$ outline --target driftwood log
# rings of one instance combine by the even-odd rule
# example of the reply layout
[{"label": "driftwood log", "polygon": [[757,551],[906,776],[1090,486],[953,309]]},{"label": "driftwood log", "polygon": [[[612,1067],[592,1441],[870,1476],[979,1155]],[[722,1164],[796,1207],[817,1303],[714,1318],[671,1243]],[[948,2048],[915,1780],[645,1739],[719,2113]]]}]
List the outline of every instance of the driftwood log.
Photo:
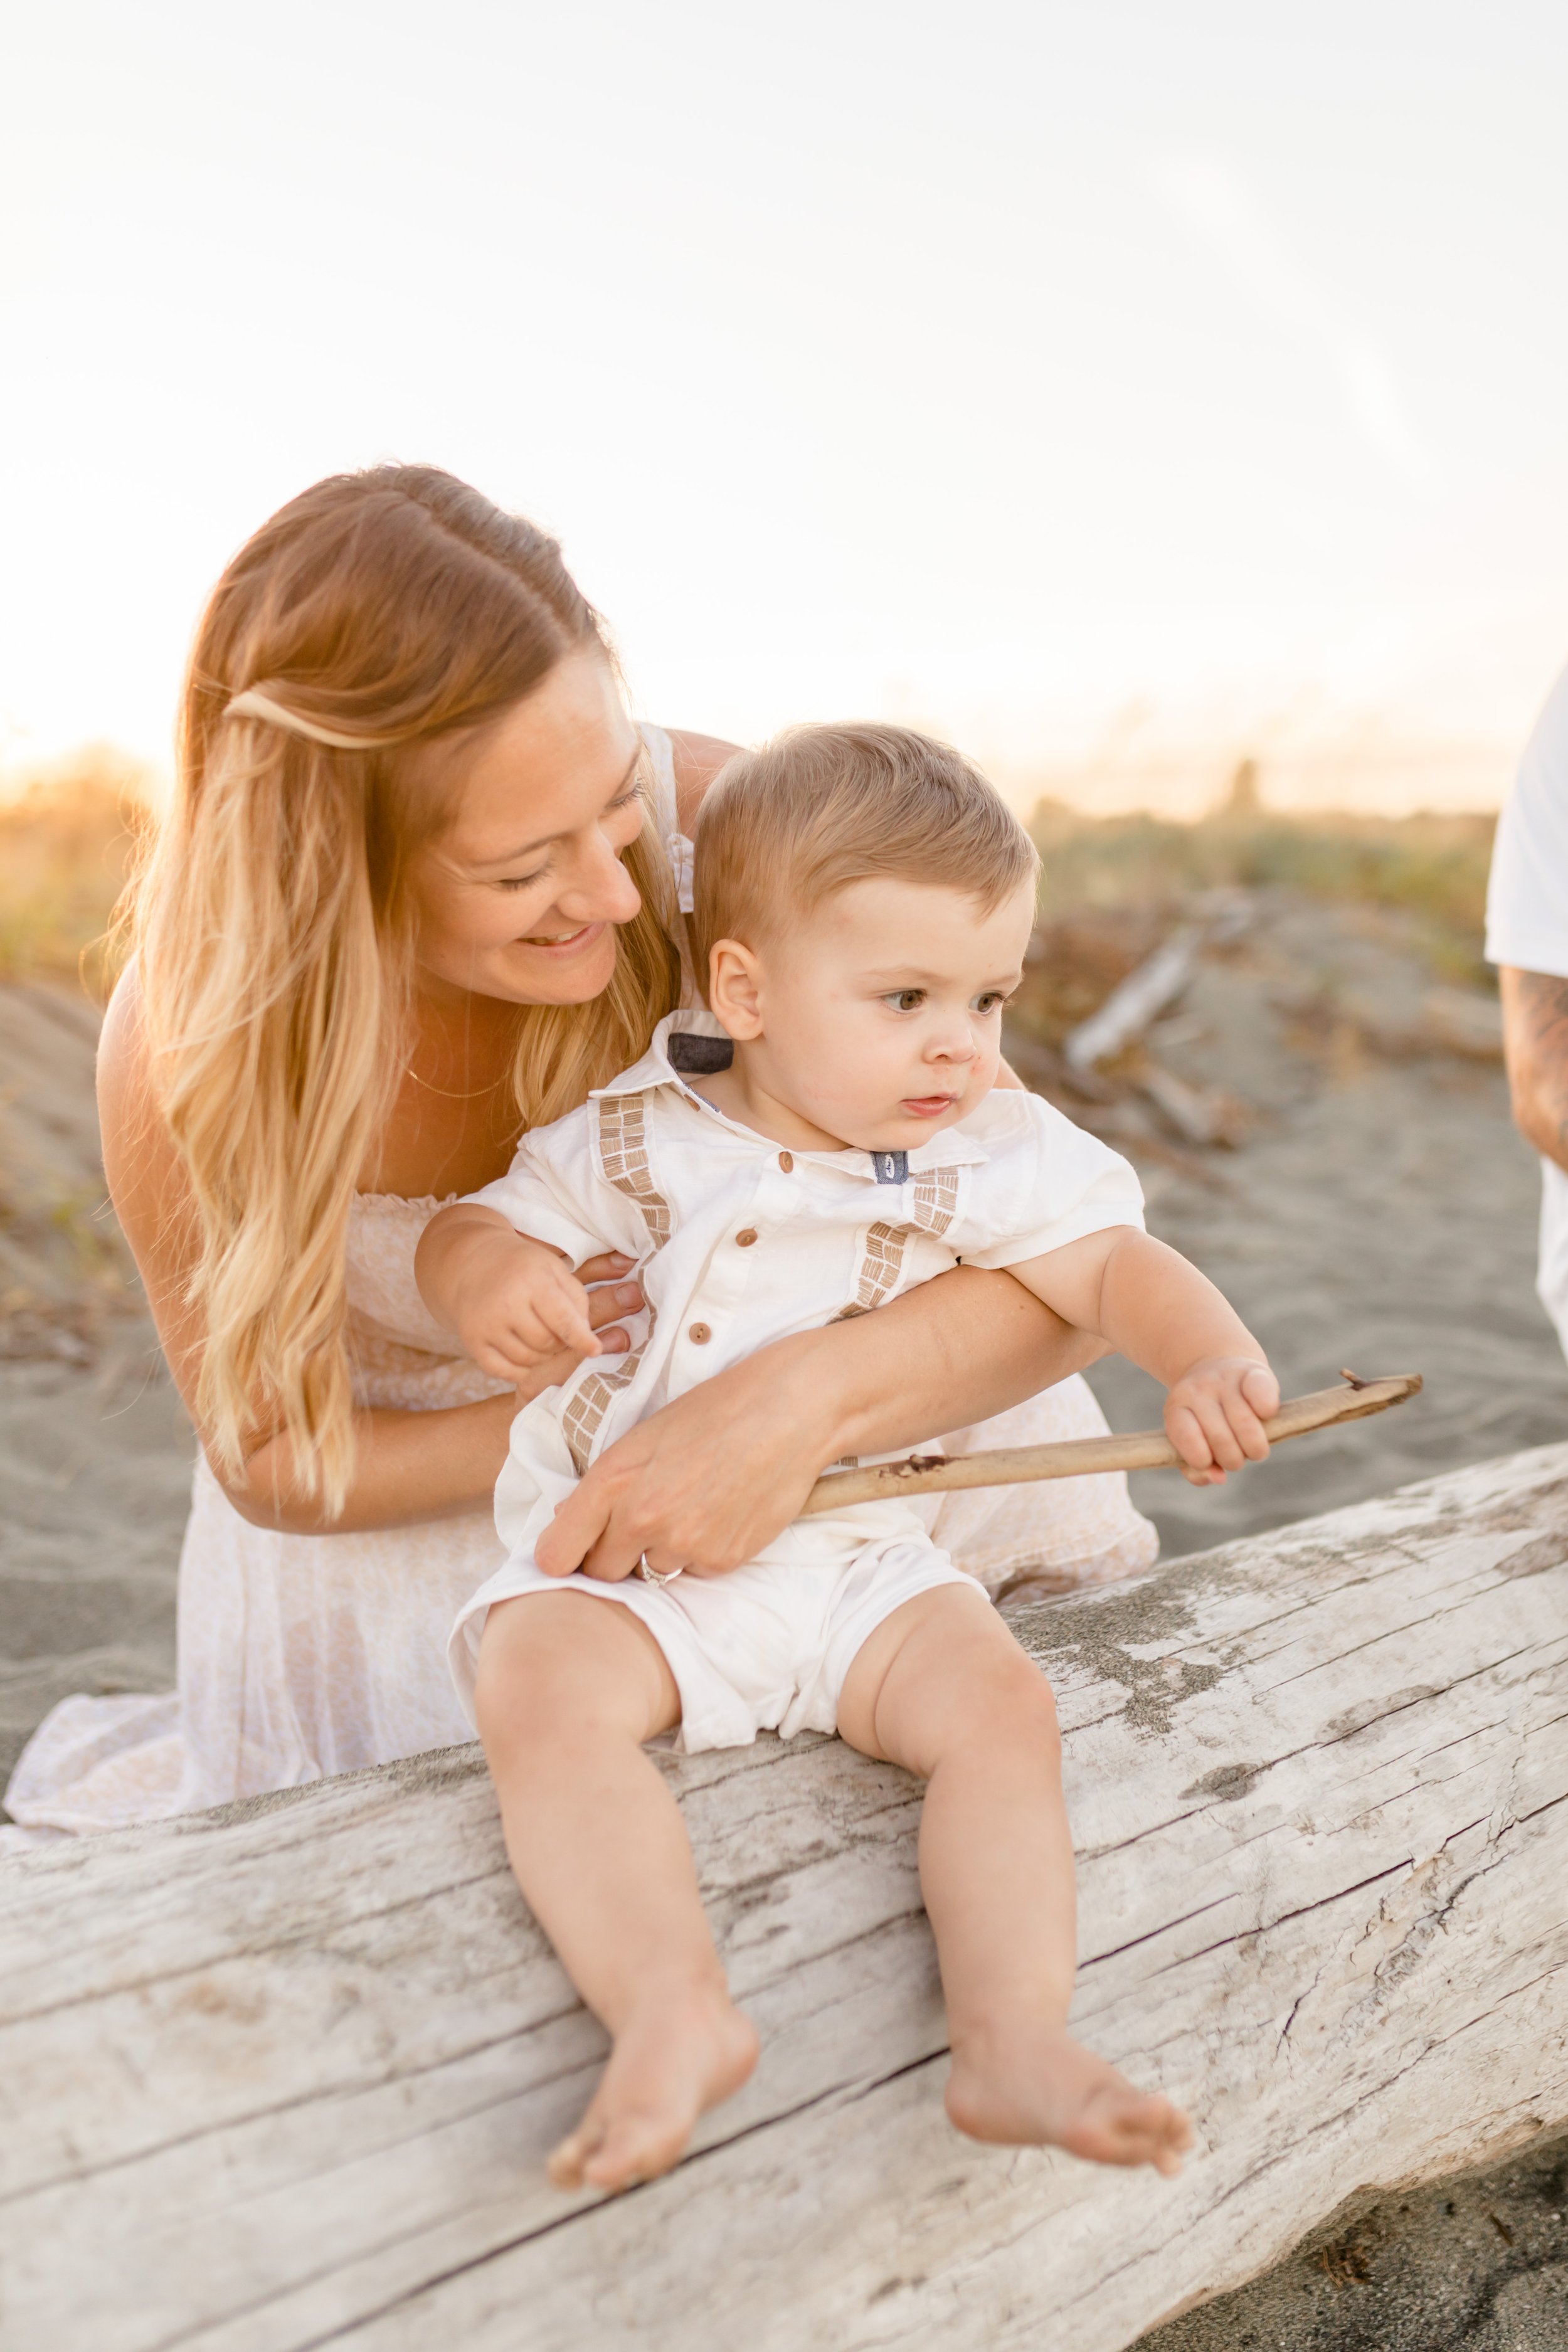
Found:
[{"label": "driftwood log", "polygon": [[0,2333],[8,2352],[296,2352],[328,2345],[368,2352],[792,2352],[811,2346],[1114,2352],[1162,2317],[1268,2264],[1350,2194],[1453,2171],[1568,2121],[1568,1445],[1503,1460],[1019,1615],[1017,1628],[1059,1692],[1083,1893],[1078,2029],[1140,2081],[1169,2089],[1193,2113],[1200,2144],[1177,2183],[963,2142],[942,2117],[943,2017],[915,1874],[916,1786],[823,1739],[669,1760],[730,1970],[764,2039],[760,2073],[670,2178],[606,2204],[551,2190],[542,2159],[586,2097],[602,2048],[506,1874],[492,1799],[475,1753],[460,1749],[187,1822],[21,1856],[0,1866]]}]

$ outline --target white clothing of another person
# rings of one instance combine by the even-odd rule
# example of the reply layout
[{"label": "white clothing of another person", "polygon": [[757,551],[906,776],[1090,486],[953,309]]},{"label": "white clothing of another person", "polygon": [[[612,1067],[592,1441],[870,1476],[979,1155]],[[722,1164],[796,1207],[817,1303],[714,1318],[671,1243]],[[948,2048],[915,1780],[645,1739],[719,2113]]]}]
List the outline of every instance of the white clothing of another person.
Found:
[{"label": "white clothing of another person", "polygon": [[[239,1515],[198,1453],[178,1575],[177,1690],[160,1694],[73,1695],[58,1703],[31,1737],[5,1795],[15,1827],[0,1827],[0,1846],[37,1843],[185,1813],[468,1740],[470,1728],[452,1686],[446,1645],[455,1613],[504,1561],[490,1506],[433,1523],[317,1537],[259,1528]],[[345,1247],[354,1400],[363,1408],[437,1410],[500,1394],[425,1309],[413,1276],[416,1243],[440,1201],[364,1192],[353,1202]],[[1131,1504],[1123,1477],[1100,1476],[944,1496],[934,1522],[938,1540],[993,1592],[1024,1573],[1062,1591],[1131,1574],[1152,1562],[1156,1530]],[[1104,1433],[1107,1423],[1085,1381],[1075,1376],[984,1424],[950,1433],[940,1442],[950,1454]],[[690,848],[679,833],[671,744],[662,730],[644,726],[650,767],[650,820],[662,829],[677,874],[689,874]]]},{"label": "white clothing of another person", "polygon": [[[1486,954],[1490,963],[1568,980],[1568,674],[1566,670],[1553,688],[1523,754],[1513,788],[1499,823],[1489,884]],[[1539,1242],[1537,1292],[1568,1354],[1568,1175],[1554,1160],[1542,1157],[1542,1192]]]},{"label": "white clothing of another person", "polygon": [[994,1089],[963,1121],[909,1151],[787,1150],[728,1117],[688,1084],[686,1076],[724,1066],[731,1050],[721,1024],[707,1012],[685,1012],[662,1021],[646,1056],[575,1111],[523,1139],[509,1175],[469,1197],[578,1265],[611,1247],[637,1259],[646,1300],[626,1356],[594,1360],[519,1412],[496,1496],[497,1529],[511,1556],[460,1612],[450,1640],[454,1681],[471,1717],[480,1635],[490,1607],[527,1593],[572,1591],[633,1610],[658,1641],[681,1694],[680,1747],[689,1752],[751,1743],[760,1729],[834,1731],[844,1675],[870,1633],[905,1601],[942,1584],[970,1581],[931,1533],[933,1498],[893,1498],[796,1520],[751,1561],[717,1579],[676,1573],[664,1581],[549,1577],[535,1564],[534,1546],[592,1461],[639,1420],[771,1343],[876,1307],[961,1263],[1004,1271],[1109,1227],[1143,1224],[1142,1187],[1127,1161],[1037,1096]]}]

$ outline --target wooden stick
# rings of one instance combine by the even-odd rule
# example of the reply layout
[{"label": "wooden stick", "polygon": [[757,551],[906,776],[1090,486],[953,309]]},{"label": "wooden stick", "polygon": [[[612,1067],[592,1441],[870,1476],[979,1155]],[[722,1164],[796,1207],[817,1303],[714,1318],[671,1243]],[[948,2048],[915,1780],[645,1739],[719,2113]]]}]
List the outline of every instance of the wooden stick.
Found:
[{"label": "wooden stick", "polygon": [[[817,1480],[802,1508],[805,1516],[890,1496],[1023,1483],[1107,1472],[1180,1466],[1181,1457],[1162,1431],[1147,1431],[948,1458],[930,1455],[826,1475]],[[1424,1385],[1420,1374],[1405,1374],[1362,1381],[1348,1374],[1344,1385],[1289,1400],[1264,1427],[1271,1444],[1384,1411],[1415,1394]]]}]

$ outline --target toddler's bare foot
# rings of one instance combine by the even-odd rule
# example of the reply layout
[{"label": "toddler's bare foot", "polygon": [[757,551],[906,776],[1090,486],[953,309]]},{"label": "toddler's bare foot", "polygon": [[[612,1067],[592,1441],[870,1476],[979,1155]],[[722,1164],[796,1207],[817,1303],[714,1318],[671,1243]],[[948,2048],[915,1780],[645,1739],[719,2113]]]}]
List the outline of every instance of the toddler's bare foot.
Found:
[{"label": "toddler's bare foot", "polygon": [[558,2189],[589,2186],[614,2192],[658,2176],[676,2165],[700,2115],[738,2090],[753,2071],[759,2048],[754,2030],[721,1986],[650,1995],[617,2035],[597,2090],[578,2127],[554,2149],[548,2162],[549,2178]]},{"label": "toddler's bare foot", "polygon": [[1026,2023],[1012,2031],[955,2043],[945,2106],[955,2126],[977,2139],[1016,2145],[1056,2144],[1089,2160],[1129,2166],[1150,2163],[1166,2177],[1179,2173],[1181,2154],[1192,2146],[1193,2133],[1185,2116],[1163,2095],[1139,2093],[1113,2067],[1072,2040],[1065,2029]]}]

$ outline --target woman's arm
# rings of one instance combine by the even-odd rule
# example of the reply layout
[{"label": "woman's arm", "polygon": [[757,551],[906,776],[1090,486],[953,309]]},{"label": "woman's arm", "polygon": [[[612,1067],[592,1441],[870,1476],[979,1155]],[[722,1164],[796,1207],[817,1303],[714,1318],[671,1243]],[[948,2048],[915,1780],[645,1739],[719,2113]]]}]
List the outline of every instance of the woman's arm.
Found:
[{"label": "woman's arm", "polygon": [[950,1430],[983,1421],[1093,1362],[1107,1351],[1103,1342],[1074,1330],[1006,1275],[960,1266],[869,1314],[777,1343],[693,1390],[628,1432],[595,1464],[539,1543],[539,1563],[556,1574],[582,1563],[595,1576],[615,1580],[630,1573],[646,1551],[654,1565],[722,1574],[753,1555],[795,1517],[815,1479],[837,1459],[910,1448]]},{"label": "woman's arm", "polygon": [[1525,1138],[1542,1155],[1568,1170],[1568,979],[1504,966],[1500,973],[1507,1065],[1515,1124]]},{"label": "woman's arm", "polygon": [[[213,1466],[235,1507],[252,1523],[298,1533],[346,1532],[437,1519],[489,1507],[506,1453],[519,1399],[510,1392],[471,1405],[431,1412],[367,1411],[355,1414],[356,1461],[345,1510],[331,1522],[305,1485],[288,1443],[275,1438],[259,1442],[237,1476]],[[195,1257],[195,1215],[182,1163],[157,1109],[139,1017],[133,972],[118,987],[105,1020],[99,1054],[99,1098],[105,1169],[111,1199],[136,1261],[173,1378],[205,1445],[195,1405],[202,1349],[202,1328],[186,1293]],[[592,1294],[591,1318],[601,1327],[636,1303],[640,1294],[624,1287]],[[574,1358],[537,1368],[537,1389],[564,1377]],[[600,1333],[612,1347],[626,1345],[625,1331],[613,1328]]]}]

